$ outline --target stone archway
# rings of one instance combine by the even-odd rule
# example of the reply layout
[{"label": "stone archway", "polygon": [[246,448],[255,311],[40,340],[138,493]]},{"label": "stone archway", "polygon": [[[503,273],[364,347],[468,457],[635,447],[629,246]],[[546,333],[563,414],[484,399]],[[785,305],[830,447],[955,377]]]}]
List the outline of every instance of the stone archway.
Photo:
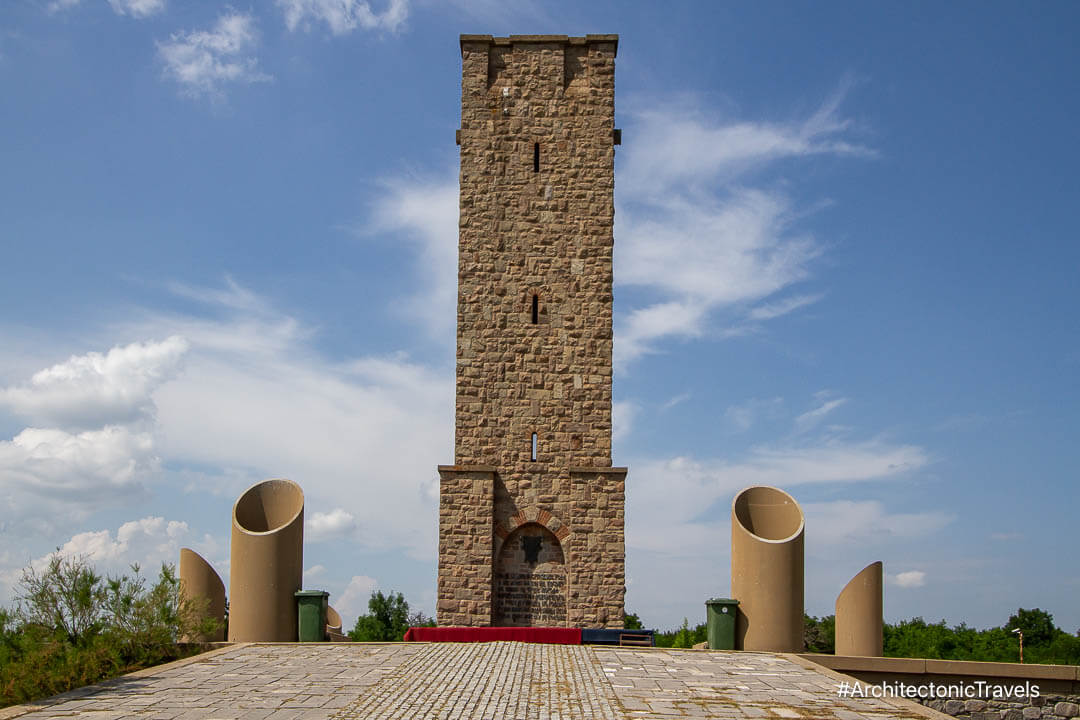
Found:
[{"label": "stone archway", "polygon": [[545,526],[536,522],[530,522],[521,525],[507,536],[501,545],[495,565],[493,601],[493,626],[565,626],[567,616],[567,577],[564,553],[558,537]]}]

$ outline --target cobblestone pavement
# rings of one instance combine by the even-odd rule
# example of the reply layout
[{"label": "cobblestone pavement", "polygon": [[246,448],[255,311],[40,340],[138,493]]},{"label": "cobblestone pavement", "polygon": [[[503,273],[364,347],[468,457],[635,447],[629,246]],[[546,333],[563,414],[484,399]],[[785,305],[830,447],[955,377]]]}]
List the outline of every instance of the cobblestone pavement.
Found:
[{"label": "cobblestone pavement", "polygon": [[439,643],[430,645],[386,676],[378,686],[334,717],[379,720],[415,719],[508,720],[575,720],[581,718],[601,720],[621,720],[626,716],[619,710],[611,684],[604,677],[590,649],[582,646],[493,642],[464,644]]},{"label": "cobblestone pavement", "polygon": [[897,701],[838,698],[834,675],[791,657],[760,653],[734,653],[497,642],[465,644],[382,644],[242,645],[61,696],[56,704],[24,714],[14,709],[0,710],[0,719],[88,718],[107,720],[115,718],[297,720],[399,720],[618,720],[672,717],[785,720],[883,720],[940,716]]}]

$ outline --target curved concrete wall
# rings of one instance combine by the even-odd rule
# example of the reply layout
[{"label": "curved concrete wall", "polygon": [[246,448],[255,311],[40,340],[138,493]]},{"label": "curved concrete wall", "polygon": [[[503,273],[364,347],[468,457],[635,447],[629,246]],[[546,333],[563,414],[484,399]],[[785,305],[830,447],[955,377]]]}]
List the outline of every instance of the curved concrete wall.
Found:
[{"label": "curved concrete wall", "polygon": [[298,637],[297,605],[294,592],[301,589],[302,579],[304,495],[299,485],[287,479],[272,479],[254,485],[240,496],[233,508],[231,543],[229,641],[296,641]]},{"label": "curved concrete wall", "polygon": [[883,563],[878,561],[869,565],[861,571],[847,584],[838,597],[835,606],[835,655],[879,657],[883,655]]},{"label": "curved concrete wall", "polygon": [[731,588],[733,597],[739,601],[736,623],[736,649],[784,652],[802,651],[803,647],[804,554],[804,516],[797,502],[784,491],[769,486],[753,486],[742,490],[735,497],[732,505]]},{"label": "curved concrete wall", "polygon": [[332,606],[328,606],[327,617],[326,630],[328,634],[331,633],[342,634],[342,621],[340,615]]},{"label": "curved concrete wall", "polygon": [[179,577],[182,597],[186,599],[204,599],[209,602],[201,616],[213,618],[219,622],[218,630],[210,634],[199,636],[185,636],[180,638],[180,642],[218,642],[224,640],[225,632],[224,622],[225,618],[226,598],[225,587],[219,575],[203,557],[189,548],[180,548]]}]

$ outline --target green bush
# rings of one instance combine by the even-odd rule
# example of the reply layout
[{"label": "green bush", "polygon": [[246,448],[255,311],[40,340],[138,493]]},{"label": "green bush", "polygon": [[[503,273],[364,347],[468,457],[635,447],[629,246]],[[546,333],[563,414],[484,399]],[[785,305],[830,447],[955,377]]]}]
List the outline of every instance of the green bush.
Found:
[{"label": "green bush", "polygon": [[179,637],[214,632],[218,621],[204,618],[205,601],[187,601],[181,597],[179,581],[172,566],[163,565],[156,582],[148,589],[137,565],[132,567],[133,575],[104,578],[97,574],[84,557],[62,558],[57,552],[42,571],[29,566],[23,571],[15,610],[0,609],[0,707],[45,697],[131,671],[172,660],[195,651],[177,646]]}]

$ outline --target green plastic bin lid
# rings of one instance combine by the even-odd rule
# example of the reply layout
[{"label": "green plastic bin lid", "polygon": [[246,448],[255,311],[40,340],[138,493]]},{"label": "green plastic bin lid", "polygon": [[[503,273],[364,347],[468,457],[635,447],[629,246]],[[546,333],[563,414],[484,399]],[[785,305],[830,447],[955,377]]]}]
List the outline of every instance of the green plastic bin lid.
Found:
[{"label": "green plastic bin lid", "polygon": [[706,605],[714,604],[731,605],[736,605],[740,602],[736,599],[724,598],[713,598],[706,601]]},{"label": "green plastic bin lid", "polygon": [[316,597],[329,596],[329,592],[325,591],[317,590],[299,590],[294,593],[294,597]]}]

